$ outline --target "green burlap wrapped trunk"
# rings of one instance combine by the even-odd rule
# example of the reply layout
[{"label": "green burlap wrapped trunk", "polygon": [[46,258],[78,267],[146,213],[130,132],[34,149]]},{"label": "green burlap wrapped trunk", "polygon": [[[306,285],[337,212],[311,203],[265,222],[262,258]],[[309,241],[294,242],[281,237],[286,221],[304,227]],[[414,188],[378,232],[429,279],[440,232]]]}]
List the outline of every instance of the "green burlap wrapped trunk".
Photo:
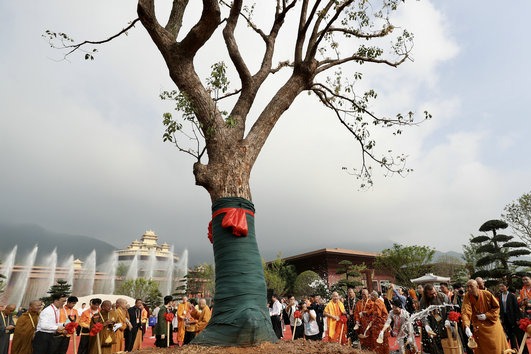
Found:
[{"label": "green burlap wrapped trunk", "polygon": [[[238,237],[232,234],[232,228],[223,228],[221,224],[225,213],[213,217],[212,228],[216,282],[212,317],[207,327],[193,340],[192,344],[215,346],[250,346],[259,344],[263,342],[274,342],[278,340],[273,331],[267,305],[266,287],[260,254],[258,248],[255,235],[254,216],[246,214],[248,233],[247,237]],[[254,213],[254,205],[249,201],[243,198],[220,198],[212,204],[212,213],[224,208],[241,208]]]}]

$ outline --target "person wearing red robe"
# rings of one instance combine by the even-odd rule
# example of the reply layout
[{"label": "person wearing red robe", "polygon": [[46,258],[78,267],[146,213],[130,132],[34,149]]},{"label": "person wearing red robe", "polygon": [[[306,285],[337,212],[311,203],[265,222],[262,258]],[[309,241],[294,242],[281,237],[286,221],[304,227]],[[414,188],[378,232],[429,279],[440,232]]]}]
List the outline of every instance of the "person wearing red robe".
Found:
[{"label": "person wearing red robe", "polygon": [[[355,324],[354,329],[358,331],[358,336],[360,343],[361,349],[368,349],[370,346],[369,338],[365,336],[365,332],[370,323],[370,319],[367,311],[371,308],[372,304],[369,294],[367,289],[362,289],[361,293],[362,299],[356,303],[356,306],[354,315],[356,323]],[[368,335],[368,329],[367,332]]]},{"label": "person wearing red robe", "polygon": [[368,333],[369,337],[368,336],[370,349],[379,354],[389,354],[389,336],[388,332],[384,332],[384,338],[382,343],[378,343],[377,340],[379,336],[383,329],[388,317],[388,312],[383,300],[379,296],[378,292],[373,291],[370,296],[372,303],[372,305],[367,312],[371,322],[373,323]]}]

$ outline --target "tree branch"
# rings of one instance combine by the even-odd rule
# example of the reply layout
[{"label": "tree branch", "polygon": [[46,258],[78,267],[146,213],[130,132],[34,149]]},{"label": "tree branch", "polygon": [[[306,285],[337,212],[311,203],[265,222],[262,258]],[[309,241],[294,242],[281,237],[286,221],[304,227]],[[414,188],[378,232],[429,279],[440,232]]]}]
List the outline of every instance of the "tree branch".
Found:
[{"label": "tree branch", "polygon": [[165,28],[174,38],[176,40],[182,26],[182,21],[186,7],[187,7],[189,0],[174,0],[168,21]]},{"label": "tree branch", "polygon": [[[79,43],[69,45],[65,45],[65,40],[72,41],[66,34],[53,32],[48,30],[45,32],[51,47],[57,49],[71,49],[64,55],[64,59],[71,54],[78,50],[82,50],[81,48],[86,45],[99,45],[107,43],[124,34],[127,34],[127,31],[134,27],[139,20],[139,17],[130,22],[128,26],[122,29],[122,30],[106,39],[102,40],[96,41],[87,40]],[[56,46],[52,41],[59,38],[63,44],[62,46]],[[88,54],[84,57],[87,59],[93,59],[92,55]]]}]

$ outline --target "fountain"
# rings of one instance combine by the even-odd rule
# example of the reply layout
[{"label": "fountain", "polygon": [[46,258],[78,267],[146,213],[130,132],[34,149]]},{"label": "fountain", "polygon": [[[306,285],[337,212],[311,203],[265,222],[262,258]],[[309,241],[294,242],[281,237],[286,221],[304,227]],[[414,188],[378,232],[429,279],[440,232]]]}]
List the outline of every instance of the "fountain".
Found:
[{"label": "fountain", "polygon": [[35,262],[36,257],[38,249],[38,247],[36,244],[33,249],[29,254],[23,263],[22,270],[18,275],[14,285],[9,295],[8,299],[8,303],[16,305],[16,308],[19,308],[22,302],[23,297],[25,294],[30,274]]},{"label": "fountain", "polygon": [[167,274],[167,280],[166,278],[167,283],[166,290],[166,294],[172,294],[174,289],[173,283],[174,263],[174,257],[173,246],[170,247],[168,258],[167,271],[166,276]]},{"label": "fountain", "polygon": [[154,248],[153,247],[150,251],[148,262],[148,266],[146,274],[146,279],[153,279],[157,261],[156,258],[156,253]]},{"label": "fountain", "polygon": [[5,283],[9,282],[15,261],[18,246],[16,244],[6,258],[2,268],[2,272],[0,272],[5,278]]},{"label": "fountain", "polygon": [[176,270],[175,274],[175,278],[183,278],[187,275],[188,269],[188,251],[189,250],[185,249],[182,254],[179,260],[175,266]]},{"label": "fountain", "polygon": [[[188,251],[185,249],[177,262],[173,247],[165,243],[159,247],[156,241],[156,235],[152,232],[146,232],[144,242],[149,247],[139,247],[139,241],[133,242],[134,247],[125,251],[113,252],[107,260],[96,269],[96,251],[94,250],[82,261],[70,254],[66,259],[58,253],[58,249],[54,248],[50,254],[43,257],[38,254],[39,245],[35,245],[31,252],[20,261],[16,260],[17,250],[20,254],[19,246],[15,246],[5,257],[5,261],[0,266],[0,272],[4,277],[5,290],[0,298],[0,302],[26,306],[28,302],[47,295],[47,291],[60,279],[65,281],[71,288],[72,294],[83,296],[101,293],[113,294],[116,290],[116,286],[120,284],[125,280],[135,280],[140,277],[158,282],[160,291],[170,294],[174,292],[178,281],[180,286],[187,275],[188,261]],[[117,279],[118,270],[125,265],[127,270],[126,274],[121,273]]]},{"label": "fountain", "polygon": [[133,258],[129,266],[125,279],[128,280],[135,280],[138,278],[139,258],[139,253],[137,252]]},{"label": "fountain", "polygon": [[73,286],[74,282],[74,256],[70,255],[63,264],[62,267],[67,270],[66,273],[65,281],[72,286]]},{"label": "fountain", "polygon": [[[4,277],[3,282],[5,286],[4,289],[5,290],[10,280],[14,265],[17,251],[17,245],[15,245],[11,251],[6,258],[6,259],[2,267],[2,271],[0,272]],[[5,294],[0,295],[0,301],[4,304],[7,293],[3,293]]]},{"label": "fountain", "polygon": [[47,282],[44,293],[46,293],[49,288],[55,284],[55,277],[57,265],[57,248],[54,248],[52,252],[49,257],[47,257],[45,261],[44,266],[47,267],[49,272]]},{"label": "fountain", "polygon": [[118,257],[117,253],[113,252],[110,256],[108,262],[104,266],[104,270],[108,271],[108,278],[105,282],[102,287],[103,288],[102,292],[108,294],[114,294],[115,290],[115,283],[116,273],[118,266]]},{"label": "fountain", "polygon": [[94,249],[87,257],[84,263],[84,266],[79,275],[78,284],[76,288],[76,293],[80,296],[89,295],[93,294],[94,283],[95,279],[96,265],[96,252]]}]

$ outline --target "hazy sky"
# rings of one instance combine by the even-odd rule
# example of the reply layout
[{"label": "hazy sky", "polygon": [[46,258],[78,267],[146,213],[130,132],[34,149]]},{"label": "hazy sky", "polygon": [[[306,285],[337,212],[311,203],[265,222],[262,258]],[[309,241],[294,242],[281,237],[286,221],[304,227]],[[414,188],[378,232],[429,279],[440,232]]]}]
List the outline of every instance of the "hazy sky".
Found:
[{"label": "hazy sky", "polygon": [[[416,170],[410,176],[383,178],[383,171],[375,170],[375,186],[366,192],[358,190],[359,182],[340,168],[359,166],[359,148],[330,112],[322,108],[314,97],[303,94],[280,120],[255,166],[251,180],[256,213],[257,234],[263,257],[271,259],[279,252],[286,256],[326,247],[379,250],[395,242],[407,245],[429,245],[440,251],[459,251],[485,220],[499,218],[505,205],[531,190],[529,103],[531,76],[528,64],[531,53],[527,19],[531,6],[528,0],[514,0],[510,7],[491,6],[482,1],[421,1],[407,1],[395,22],[415,33],[414,60],[397,69],[364,65],[365,84],[380,93],[373,109],[390,113],[429,109],[434,119],[407,130],[397,140],[378,140],[377,145],[409,154],[408,165]],[[41,36],[47,29],[67,32],[77,40],[100,40],[126,26],[136,15],[136,2],[1,1],[0,8],[2,31],[0,38],[0,167],[0,222],[37,224],[49,230],[95,237],[122,248],[151,228],[159,235],[159,241],[173,244],[177,253],[188,248],[192,263],[212,261],[211,246],[206,237],[211,202],[207,192],[193,183],[192,159],[162,140],[162,114],[172,107],[158,98],[160,91],[174,89],[160,55],[140,24],[125,37],[100,48],[95,61],[87,62],[78,55],[61,62],[62,54],[50,48]],[[203,70],[211,64],[207,59],[227,58],[222,48],[213,47],[200,52],[198,67]],[[243,50],[251,58],[256,44],[248,40]]]}]

